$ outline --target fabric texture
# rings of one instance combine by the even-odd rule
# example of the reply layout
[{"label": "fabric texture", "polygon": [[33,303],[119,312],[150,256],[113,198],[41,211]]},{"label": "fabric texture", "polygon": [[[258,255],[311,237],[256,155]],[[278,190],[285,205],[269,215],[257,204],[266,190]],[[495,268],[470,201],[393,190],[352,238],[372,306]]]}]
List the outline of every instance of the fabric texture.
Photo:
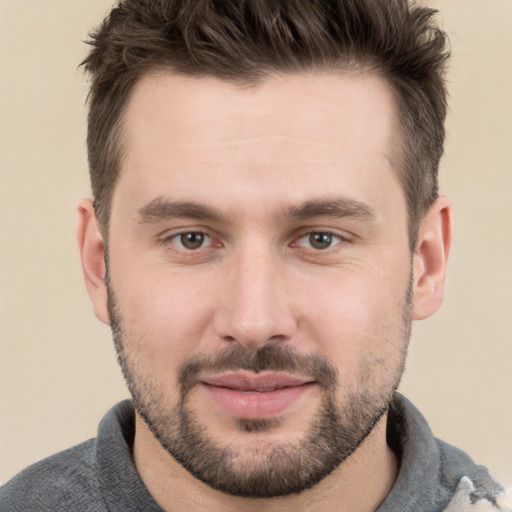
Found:
[{"label": "fabric texture", "polygon": [[[100,423],[97,437],[39,462],[24,470],[0,488],[0,512],[67,512],[71,511],[96,512],[121,512],[163,511],[149,493],[139,476],[133,461],[132,452],[135,424],[131,402],[127,400],[118,404],[109,411]],[[388,425],[388,442],[399,458],[400,468],[394,487],[376,512],[512,512],[506,503],[503,489],[489,474],[486,468],[475,465],[468,455],[456,448],[434,438],[423,416],[406,398],[397,394],[390,410]]]}]

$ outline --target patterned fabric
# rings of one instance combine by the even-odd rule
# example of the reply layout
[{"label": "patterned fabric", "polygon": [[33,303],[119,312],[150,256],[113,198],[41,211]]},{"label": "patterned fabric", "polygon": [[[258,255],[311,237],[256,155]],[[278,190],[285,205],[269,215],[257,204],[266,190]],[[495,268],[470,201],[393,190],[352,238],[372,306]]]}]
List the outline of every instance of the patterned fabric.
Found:
[{"label": "patterned fabric", "polygon": [[468,477],[464,476],[460,481],[457,487],[454,495],[449,505],[444,512],[512,512],[512,490],[510,490],[499,493],[495,500],[478,492],[473,483]]}]

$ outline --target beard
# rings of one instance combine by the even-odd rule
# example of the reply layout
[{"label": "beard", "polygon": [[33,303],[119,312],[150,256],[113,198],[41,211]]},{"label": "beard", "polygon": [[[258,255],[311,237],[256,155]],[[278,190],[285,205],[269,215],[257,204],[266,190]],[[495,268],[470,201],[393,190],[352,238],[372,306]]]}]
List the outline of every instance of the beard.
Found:
[{"label": "beard", "polygon": [[[256,350],[249,350],[236,343],[217,354],[203,357],[195,356],[188,359],[179,368],[177,383],[179,399],[177,404],[171,404],[162,384],[158,382],[142,354],[136,350],[138,340],[130,340],[107,275],[108,306],[116,353],[136,410],[165,451],[200,481],[219,491],[236,496],[255,498],[270,498],[298,493],[310,488],[322,480],[357,450],[387,411],[402,376],[411,328],[412,287],[410,282],[402,312],[402,330],[398,357],[386,359],[379,354],[367,358],[359,373],[357,383],[340,382],[337,369],[321,354],[302,354],[285,343],[269,343]],[[251,451],[251,440],[243,447],[238,449],[226,441],[223,446],[208,435],[207,426],[197,419],[190,402],[190,395],[202,373],[244,370],[253,372],[272,371],[311,376],[320,387],[322,394],[320,404],[307,432],[300,441],[267,441]],[[258,436],[279,429],[282,423],[279,418],[259,419],[235,418],[237,432]]]}]

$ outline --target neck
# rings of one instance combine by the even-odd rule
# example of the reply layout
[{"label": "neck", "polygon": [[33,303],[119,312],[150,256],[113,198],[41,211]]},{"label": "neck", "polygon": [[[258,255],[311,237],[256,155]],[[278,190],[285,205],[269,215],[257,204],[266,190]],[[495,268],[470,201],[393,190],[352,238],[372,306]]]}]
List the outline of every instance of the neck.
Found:
[{"label": "neck", "polygon": [[233,496],[214,490],[194,477],[178,463],[161,446],[151,433],[142,419],[137,415],[134,448],[134,458],[137,469],[144,483],[155,500],[167,512],[188,512],[192,510],[200,512],[211,512],[221,510],[228,512],[237,511],[283,512],[296,510],[322,512],[374,512],[390,491],[396,478],[397,470],[397,459],[386,443],[386,425],[387,415],[383,417],[370,434],[354,453],[326,478],[312,488],[289,496],[267,499],[256,499]]}]

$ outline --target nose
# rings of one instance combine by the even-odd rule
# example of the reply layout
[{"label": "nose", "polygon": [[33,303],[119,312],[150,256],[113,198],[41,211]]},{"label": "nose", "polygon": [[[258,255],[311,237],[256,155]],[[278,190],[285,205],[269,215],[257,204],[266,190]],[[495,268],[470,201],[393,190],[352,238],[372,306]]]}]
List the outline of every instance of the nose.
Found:
[{"label": "nose", "polygon": [[217,335],[226,341],[238,343],[246,348],[255,350],[271,342],[289,340],[297,329],[297,320],[292,302],[291,291],[287,285],[286,269],[278,256],[271,250],[258,250],[249,248],[234,256],[226,265],[222,287],[218,297],[218,305],[215,312],[214,327]]}]

